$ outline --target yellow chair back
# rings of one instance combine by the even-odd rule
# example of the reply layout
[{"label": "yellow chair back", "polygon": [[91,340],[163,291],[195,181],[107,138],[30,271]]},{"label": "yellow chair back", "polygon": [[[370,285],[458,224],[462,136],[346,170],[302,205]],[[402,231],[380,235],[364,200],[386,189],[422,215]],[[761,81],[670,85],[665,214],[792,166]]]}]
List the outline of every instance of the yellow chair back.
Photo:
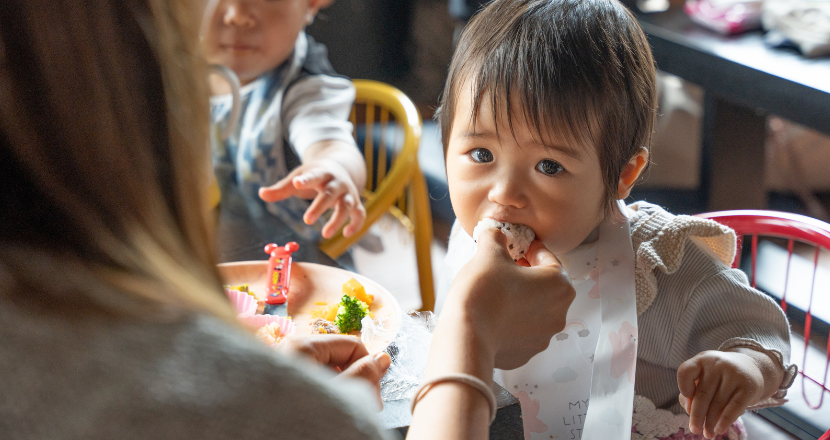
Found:
[{"label": "yellow chair back", "polygon": [[[364,192],[364,204],[367,214],[366,222],[359,232],[347,238],[340,232],[332,238],[321,243],[321,249],[332,258],[338,257],[357,241],[386,211],[391,212],[414,236],[422,304],[422,310],[432,310],[434,306],[434,292],[430,252],[430,246],[433,236],[431,215],[427,187],[418,163],[418,148],[422,128],[420,115],[412,101],[401,91],[387,84],[369,80],[354,80],[356,96],[350,119],[355,128],[355,137],[362,146],[367,167],[367,183]],[[365,129],[362,140],[358,135],[358,128]]]}]

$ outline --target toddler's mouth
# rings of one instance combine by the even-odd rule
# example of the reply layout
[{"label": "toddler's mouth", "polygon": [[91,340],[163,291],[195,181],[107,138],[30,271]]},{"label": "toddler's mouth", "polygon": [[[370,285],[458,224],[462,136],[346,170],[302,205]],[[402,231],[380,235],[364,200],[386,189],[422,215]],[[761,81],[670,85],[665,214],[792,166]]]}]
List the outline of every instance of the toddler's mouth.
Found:
[{"label": "toddler's mouth", "polygon": [[526,253],[535,237],[535,233],[531,228],[526,225],[499,221],[492,218],[483,218],[475,227],[473,233],[473,239],[477,242],[478,237],[484,230],[493,229],[499,229],[507,238],[508,251],[515,262],[525,257]]}]

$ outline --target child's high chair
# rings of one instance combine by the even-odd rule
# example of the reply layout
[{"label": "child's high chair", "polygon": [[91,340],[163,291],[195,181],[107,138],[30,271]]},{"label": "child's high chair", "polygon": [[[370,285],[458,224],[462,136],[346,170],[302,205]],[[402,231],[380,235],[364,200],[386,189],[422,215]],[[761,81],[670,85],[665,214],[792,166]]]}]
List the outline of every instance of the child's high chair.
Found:
[{"label": "child's high chair", "polygon": [[[795,396],[789,396],[791,401],[781,410],[772,410],[764,416],[801,438],[818,438],[828,427],[827,419],[830,411],[823,411],[824,417],[820,417],[819,411],[830,388],[828,373],[830,369],[830,339],[828,335],[828,318],[830,310],[830,285],[820,283],[830,271],[820,266],[820,255],[827,259],[830,248],[830,224],[803,215],[763,210],[734,210],[700,214],[699,216],[713,220],[734,229],[738,236],[737,245],[738,250],[733,266],[747,271],[752,286],[760,288],[780,300],[781,306],[788,315],[794,328],[803,324],[803,343],[798,335],[793,335],[793,360],[799,368],[801,395],[804,404],[793,401]],[[780,241],[781,246],[777,246],[770,241],[763,240],[759,247],[759,235]],[[751,243],[749,250],[741,250],[745,241]],[[741,264],[742,254],[749,257],[749,261]],[[800,281],[804,283],[801,289],[793,289]],[[803,352],[800,357],[795,354],[803,347]],[[797,280],[798,275],[807,279]],[[808,432],[794,432],[800,429]],[[771,264],[765,260],[774,260]]]},{"label": "child's high chair", "polygon": [[338,257],[363,236],[374,222],[387,212],[391,212],[414,236],[422,304],[422,310],[432,310],[434,306],[434,292],[430,252],[432,237],[432,221],[426,183],[418,164],[418,150],[421,134],[421,117],[412,101],[401,91],[384,83],[367,80],[354,80],[356,96],[350,119],[354,126],[354,133],[359,145],[362,145],[367,168],[367,184],[363,193],[367,219],[360,231],[347,238],[340,231],[333,237],[322,242],[320,248],[332,258]]}]

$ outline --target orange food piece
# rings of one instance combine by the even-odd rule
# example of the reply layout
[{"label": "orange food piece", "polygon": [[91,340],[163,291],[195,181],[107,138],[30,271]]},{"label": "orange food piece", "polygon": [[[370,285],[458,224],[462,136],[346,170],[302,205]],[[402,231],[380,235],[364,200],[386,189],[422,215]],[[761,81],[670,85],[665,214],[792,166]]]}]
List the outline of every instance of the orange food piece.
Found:
[{"label": "orange food piece", "polygon": [[323,306],[316,309],[312,311],[312,319],[323,319],[327,321],[334,321],[336,317],[339,306],[339,304],[335,304],[330,306]]},{"label": "orange food piece", "polygon": [[371,306],[375,296],[366,293],[365,288],[358,281],[352,278],[345,282],[342,286],[342,293],[350,296],[362,301],[368,305],[366,306]]}]

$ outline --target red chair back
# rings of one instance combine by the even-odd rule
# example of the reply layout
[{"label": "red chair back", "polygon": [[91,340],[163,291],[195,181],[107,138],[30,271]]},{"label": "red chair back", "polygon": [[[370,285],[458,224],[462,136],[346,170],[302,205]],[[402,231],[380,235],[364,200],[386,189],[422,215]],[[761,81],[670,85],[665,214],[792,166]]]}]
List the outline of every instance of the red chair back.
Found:
[{"label": "red chair back", "polygon": [[[804,367],[806,363],[812,325],[812,309],[813,299],[816,289],[816,275],[819,270],[819,256],[821,249],[830,250],[830,224],[808,217],[796,214],[762,210],[732,210],[699,214],[698,216],[716,221],[735,230],[737,237],[737,254],[732,266],[739,269],[744,238],[749,236],[751,243],[751,263],[750,279],[752,287],[756,287],[756,273],[758,242],[758,236],[776,237],[787,240],[787,249],[788,253],[781,306],[786,312],[787,308],[787,290],[795,240],[814,246],[812,279],[804,327],[804,355],[799,373],[802,377],[802,394],[807,405],[813,409],[821,408],[825,393],[830,393],[827,381],[830,364],[830,336],[828,340],[826,350],[826,363],[823,375],[819,376],[805,374]],[[817,405],[810,402],[806,394],[804,384],[805,379],[810,381],[823,388]]]}]

